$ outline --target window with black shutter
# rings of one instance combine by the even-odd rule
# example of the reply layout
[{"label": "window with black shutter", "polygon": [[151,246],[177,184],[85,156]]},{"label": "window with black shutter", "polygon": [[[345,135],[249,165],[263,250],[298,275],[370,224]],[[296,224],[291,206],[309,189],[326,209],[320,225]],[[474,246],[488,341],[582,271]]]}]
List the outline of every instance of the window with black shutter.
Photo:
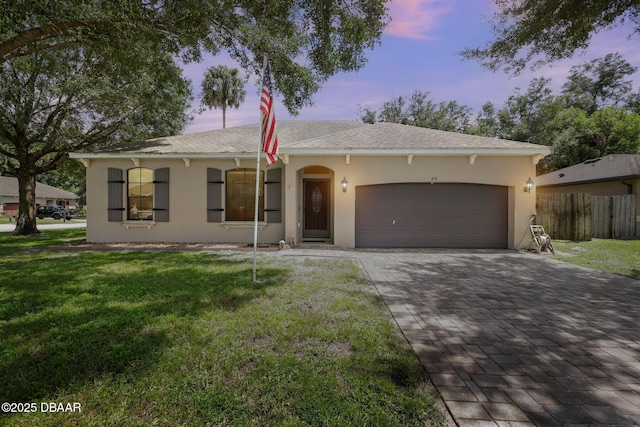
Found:
[{"label": "window with black shutter", "polygon": [[281,223],[281,168],[276,169],[267,169],[267,181],[265,182],[266,196],[266,203],[265,210],[267,217],[266,221],[269,223]]},{"label": "window with black shutter", "polygon": [[161,168],[154,171],[153,190],[153,208],[154,220],[157,222],[169,222],[169,168]]},{"label": "window with black shutter", "polygon": [[123,213],[125,209],[123,205],[123,189],[125,182],[123,178],[123,170],[115,168],[108,168],[108,221],[113,222],[121,222],[123,219]]}]

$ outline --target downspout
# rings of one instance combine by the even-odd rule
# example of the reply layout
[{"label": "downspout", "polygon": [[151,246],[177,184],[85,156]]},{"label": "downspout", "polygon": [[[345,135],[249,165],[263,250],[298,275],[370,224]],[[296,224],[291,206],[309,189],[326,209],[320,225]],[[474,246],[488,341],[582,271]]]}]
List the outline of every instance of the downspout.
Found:
[{"label": "downspout", "polygon": [[622,178],[621,183],[622,184],[627,186],[627,194],[633,194],[633,184],[631,183],[626,183],[624,178],[623,180]]}]

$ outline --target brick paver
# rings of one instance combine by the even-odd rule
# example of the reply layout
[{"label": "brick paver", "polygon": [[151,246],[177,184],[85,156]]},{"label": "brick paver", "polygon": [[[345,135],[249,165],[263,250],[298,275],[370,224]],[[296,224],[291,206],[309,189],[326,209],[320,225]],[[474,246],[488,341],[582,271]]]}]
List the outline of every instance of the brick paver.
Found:
[{"label": "brick paver", "polygon": [[391,251],[356,251],[349,254],[359,259],[429,374],[455,421],[459,426],[548,425],[640,425],[640,281],[569,265],[544,256],[503,251],[480,251],[395,250]]}]

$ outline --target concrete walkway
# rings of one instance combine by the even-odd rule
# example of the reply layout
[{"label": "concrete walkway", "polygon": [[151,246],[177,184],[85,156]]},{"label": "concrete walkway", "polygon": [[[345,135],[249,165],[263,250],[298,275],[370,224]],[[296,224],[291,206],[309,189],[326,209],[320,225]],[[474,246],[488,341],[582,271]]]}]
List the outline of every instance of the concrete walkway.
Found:
[{"label": "concrete walkway", "polygon": [[547,256],[503,251],[422,250],[411,251],[343,251],[340,256],[352,256],[360,261],[424,366],[458,426],[571,426],[640,425],[640,281],[559,262]]}]

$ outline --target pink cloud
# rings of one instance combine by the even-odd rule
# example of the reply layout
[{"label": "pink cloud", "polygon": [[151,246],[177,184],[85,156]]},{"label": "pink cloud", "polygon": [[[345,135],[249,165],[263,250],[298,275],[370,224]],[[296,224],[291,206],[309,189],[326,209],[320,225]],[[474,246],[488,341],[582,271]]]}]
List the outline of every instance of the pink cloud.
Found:
[{"label": "pink cloud", "polygon": [[449,13],[453,10],[453,0],[395,0],[389,3],[389,12],[392,19],[385,31],[387,35],[398,37],[416,39],[426,39],[431,38],[427,33],[438,26],[440,16]]}]

